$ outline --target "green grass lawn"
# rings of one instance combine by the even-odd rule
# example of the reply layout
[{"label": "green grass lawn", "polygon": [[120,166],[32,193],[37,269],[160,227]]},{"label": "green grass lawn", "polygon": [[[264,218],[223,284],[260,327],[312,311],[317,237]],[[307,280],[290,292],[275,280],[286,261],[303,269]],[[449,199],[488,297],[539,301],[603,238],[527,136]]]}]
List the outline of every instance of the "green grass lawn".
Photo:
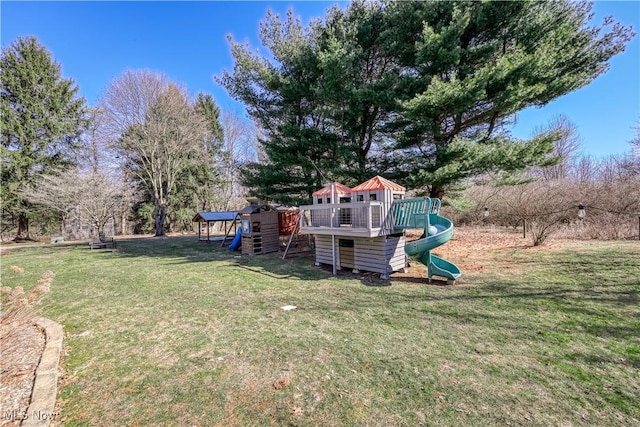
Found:
[{"label": "green grass lawn", "polygon": [[[483,273],[465,275],[456,286],[429,285],[424,281],[394,278],[389,282],[347,274],[334,279],[328,271],[314,266],[312,257],[283,260],[276,254],[247,258],[189,238],[119,240],[117,251],[89,251],[85,245],[47,246],[17,249],[2,257],[2,285],[32,287],[46,269],[57,274],[41,306],[42,313],[65,326],[64,376],[59,391],[64,425],[323,425],[412,426],[579,425],[640,426],[640,244],[636,242],[604,242],[562,243],[549,250],[514,248],[488,251]],[[300,308],[291,312],[279,308],[289,303]],[[25,268],[23,274],[10,270],[12,264]]]}]

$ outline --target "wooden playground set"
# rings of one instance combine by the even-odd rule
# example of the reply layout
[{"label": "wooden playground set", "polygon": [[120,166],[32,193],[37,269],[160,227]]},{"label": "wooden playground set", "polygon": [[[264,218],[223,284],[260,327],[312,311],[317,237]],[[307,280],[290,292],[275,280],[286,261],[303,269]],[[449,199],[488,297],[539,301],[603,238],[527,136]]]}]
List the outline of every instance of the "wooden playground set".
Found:
[{"label": "wooden playground set", "polygon": [[[198,224],[198,235],[200,241],[211,241],[211,222],[224,221],[225,236],[217,238],[223,247],[230,238],[229,248],[250,256],[284,250],[283,259],[293,251],[315,250],[315,265],[331,265],[335,275],[338,270],[351,269],[355,274],[362,271],[378,273],[385,280],[394,272],[408,269],[408,256],[415,257],[427,267],[429,282],[433,276],[443,277],[452,285],[461,275],[460,269],[454,264],[431,253],[433,249],[449,241],[453,233],[453,223],[448,219],[439,215],[441,200],[427,197],[405,199],[405,188],[380,176],[376,176],[352,188],[336,182],[332,183],[313,193],[313,204],[301,206],[297,209],[286,209],[263,204],[250,205],[238,212],[200,212],[193,218]],[[407,242],[405,231],[409,229],[420,229],[424,231],[420,239]]]}]

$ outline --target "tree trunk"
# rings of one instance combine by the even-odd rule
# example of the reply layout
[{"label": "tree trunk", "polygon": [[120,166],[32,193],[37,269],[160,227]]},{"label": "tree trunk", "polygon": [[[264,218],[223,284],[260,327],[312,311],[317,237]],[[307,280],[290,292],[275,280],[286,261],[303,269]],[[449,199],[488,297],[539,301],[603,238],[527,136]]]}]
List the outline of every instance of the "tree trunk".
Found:
[{"label": "tree trunk", "polygon": [[121,235],[126,235],[127,233],[127,216],[126,212],[123,212],[122,214],[121,231]]},{"label": "tree trunk", "polygon": [[16,235],[15,240],[23,240],[30,239],[29,228],[29,219],[25,213],[21,212],[18,216],[18,230]]},{"label": "tree trunk", "polygon": [[164,225],[167,213],[167,206],[164,204],[156,204],[154,211],[155,225],[155,237],[160,237],[165,236],[164,229]]},{"label": "tree trunk", "polygon": [[429,197],[432,198],[437,198],[441,200],[445,193],[444,188],[443,188],[439,186],[435,185],[431,188]]}]

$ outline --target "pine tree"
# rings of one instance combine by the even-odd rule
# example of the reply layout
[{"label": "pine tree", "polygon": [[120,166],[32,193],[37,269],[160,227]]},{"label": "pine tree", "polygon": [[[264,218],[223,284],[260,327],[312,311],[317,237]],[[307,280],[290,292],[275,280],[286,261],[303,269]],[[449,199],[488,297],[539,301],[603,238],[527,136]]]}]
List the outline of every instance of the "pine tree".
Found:
[{"label": "pine tree", "polygon": [[553,154],[554,144],[562,135],[548,131],[528,141],[513,139],[506,129],[519,110],[542,105],[588,84],[608,69],[610,59],[623,50],[634,34],[631,30],[607,18],[601,27],[588,27],[592,4],[561,1],[504,2],[433,1],[373,2],[354,1],[344,11],[333,7],[322,20],[303,27],[290,11],[283,23],[271,13],[262,24],[261,41],[272,53],[269,59],[251,52],[250,47],[232,42],[233,73],[225,72],[219,80],[232,96],[245,103],[249,113],[265,132],[261,143],[270,161],[246,166],[245,183],[256,195],[282,201],[305,199],[326,180],[345,180],[348,185],[374,174],[384,174],[410,188],[427,191],[434,197],[442,197],[446,190],[471,177],[489,172],[508,182],[527,168],[550,166],[559,160]]},{"label": "pine tree", "polygon": [[475,174],[486,172],[515,172],[531,166],[546,166],[553,163],[553,142],[561,136],[550,132],[528,141],[516,141],[504,131],[504,125],[512,121],[515,113],[527,107],[543,105],[561,96],[586,85],[609,68],[609,59],[623,50],[633,35],[632,31],[607,19],[601,28],[588,26],[592,3],[562,0],[551,2],[396,2],[389,5],[385,33],[385,52],[398,66],[400,80],[396,88],[396,96],[401,107],[390,128],[396,131],[397,141],[392,148],[401,161],[397,163],[399,175],[411,178],[413,187],[428,187],[432,196],[440,197],[448,186]]},{"label": "pine tree", "polygon": [[259,198],[287,204],[305,203],[309,201],[313,192],[342,164],[337,151],[339,138],[327,124],[325,118],[328,113],[317,100],[316,84],[321,73],[315,49],[314,32],[304,28],[290,10],[285,21],[281,22],[278,16],[270,13],[261,25],[261,41],[271,52],[276,61],[272,62],[251,52],[250,47],[231,41],[232,54],[235,60],[233,74],[225,71],[218,80],[235,98],[244,102],[249,113],[261,130],[262,136],[259,141],[269,160],[267,164],[251,163],[244,165],[242,172],[244,184]]},{"label": "pine tree", "polygon": [[0,63],[2,129],[1,133],[2,149],[2,183],[0,194],[4,221],[18,221],[17,239],[29,238],[29,216],[34,207],[21,195],[21,190],[37,183],[39,176],[53,168],[64,168],[73,164],[73,151],[76,147],[82,130],[85,125],[85,100],[77,96],[78,89],[72,80],[62,78],[60,66],[53,60],[47,49],[34,38],[19,38],[3,51]]}]

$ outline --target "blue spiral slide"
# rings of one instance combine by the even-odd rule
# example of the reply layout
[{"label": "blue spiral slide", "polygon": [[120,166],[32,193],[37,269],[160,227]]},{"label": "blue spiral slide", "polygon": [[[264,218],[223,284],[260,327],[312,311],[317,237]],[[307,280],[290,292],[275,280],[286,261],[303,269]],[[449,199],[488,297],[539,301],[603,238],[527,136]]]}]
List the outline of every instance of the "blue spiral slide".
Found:
[{"label": "blue spiral slide", "polygon": [[405,243],[405,251],[408,255],[417,257],[427,267],[429,282],[433,276],[443,277],[453,282],[461,276],[461,270],[454,264],[431,253],[432,250],[444,244],[450,240],[453,234],[453,223],[448,219],[439,215],[440,200],[431,198],[415,198],[403,200],[395,200],[392,206],[392,212],[395,229],[411,229],[424,228],[424,236],[417,240]]}]

